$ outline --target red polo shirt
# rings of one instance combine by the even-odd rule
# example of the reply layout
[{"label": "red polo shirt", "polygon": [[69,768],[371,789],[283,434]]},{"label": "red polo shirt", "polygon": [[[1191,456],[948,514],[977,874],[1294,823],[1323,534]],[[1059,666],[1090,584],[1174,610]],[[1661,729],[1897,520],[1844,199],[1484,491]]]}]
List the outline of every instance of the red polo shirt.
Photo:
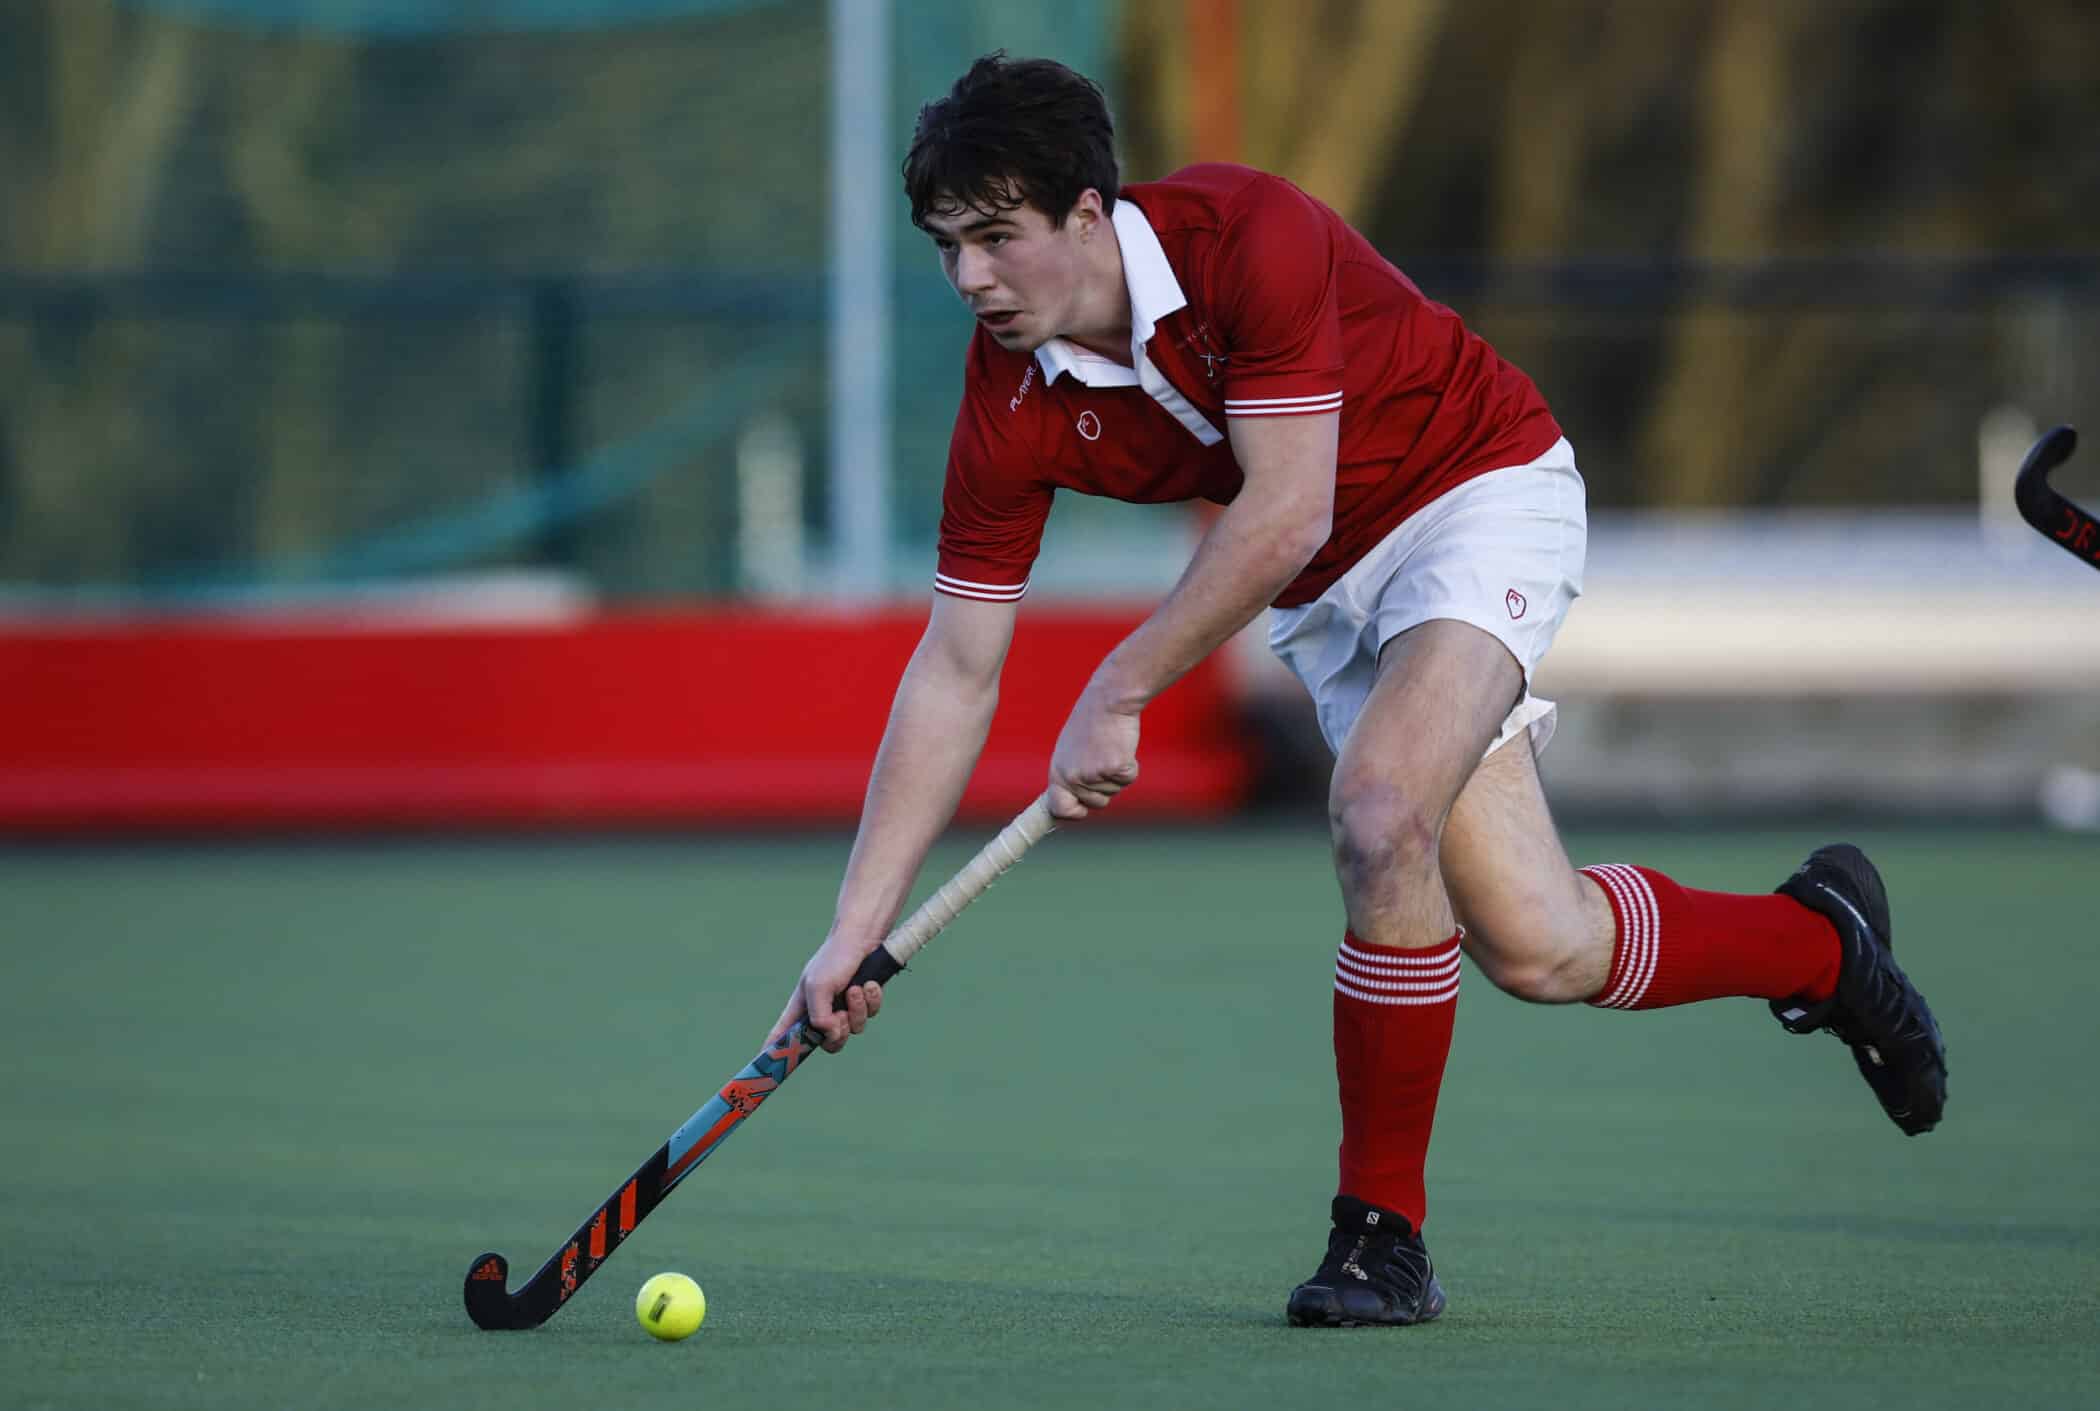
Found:
[{"label": "red polo shirt", "polygon": [[1055,338],[1031,354],[1005,350],[981,327],[971,342],[944,490],[936,589],[959,596],[1007,602],[1023,596],[1055,490],[1067,489],[1133,502],[1232,501],[1244,481],[1225,434],[1226,418],[1341,411],[1333,535],[1274,602],[1285,607],[1311,602],[1411,513],[1474,475],[1535,460],[1562,435],[1533,383],[1383,258],[1335,213],[1282,179],[1239,166],[1207,163],[1122,190],[1113,214],[1131,300],[1134,366],[1125,367]]}]

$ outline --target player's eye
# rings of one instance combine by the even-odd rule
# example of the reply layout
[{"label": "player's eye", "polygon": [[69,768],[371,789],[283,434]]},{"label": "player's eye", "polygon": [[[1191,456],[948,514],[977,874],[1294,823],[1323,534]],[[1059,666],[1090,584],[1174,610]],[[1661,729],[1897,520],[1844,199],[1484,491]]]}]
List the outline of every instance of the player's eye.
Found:
[{"label": "player's eye", "polygon": [[999,248],[1011,238],[1007,235],[1000,233],[986,235],[984,243],[990,248]]}]

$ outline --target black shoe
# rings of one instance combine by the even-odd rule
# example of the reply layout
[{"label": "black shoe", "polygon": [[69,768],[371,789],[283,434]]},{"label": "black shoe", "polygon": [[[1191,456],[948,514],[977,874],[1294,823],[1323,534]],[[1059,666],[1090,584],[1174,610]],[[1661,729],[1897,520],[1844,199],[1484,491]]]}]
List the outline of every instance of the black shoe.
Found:
[{"label": "black shoe", "polygon": [[1851,1047],[1856,1064],[1888,1115],[1909,1136],[1931,1130],[1940,1120],[1946,1097],[1946,1060],[1943,1040],[1929,1007],[1893,959],[1890,913],[1885,890],[1875,866],[1854,845],[1840,844],[1821,847],[1776,890],[1832,920],[1842,946],[1836,991],[1829,1000],[1811,1005],[1795,1000],[1771,1001],[1770,1010],[1790,1032],[1805,1034],[1826,1028]]},{"label": "black shoe", "polygon": [[1291,1292],[1286,1313],[1292,1326],[1346,1327],[1368,1325],[1408,1325],[1430,1321],[1444,1311],[1446,1300],[1423,1241],[1404,1216],[1339,1195],[1332,1202],[1332,1228],[1325,1257],[1314,1275]]}]

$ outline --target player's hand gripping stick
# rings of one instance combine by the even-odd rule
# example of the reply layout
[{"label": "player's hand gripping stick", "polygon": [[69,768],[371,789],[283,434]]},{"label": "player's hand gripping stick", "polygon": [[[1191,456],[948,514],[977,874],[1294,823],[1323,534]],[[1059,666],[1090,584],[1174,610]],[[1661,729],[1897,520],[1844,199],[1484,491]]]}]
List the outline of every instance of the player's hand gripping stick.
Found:
[{"label": "player's hand gripping stick", "polygon": [[[1046,797],[1037,799],[916,910],[864,959],[845,988],[871,982],[884,984],[905,968],[917,951],[938,934],[1055,827]],[[821,1048],[823,1035],[805,1020],[794,1037],[808,1050]]]}]

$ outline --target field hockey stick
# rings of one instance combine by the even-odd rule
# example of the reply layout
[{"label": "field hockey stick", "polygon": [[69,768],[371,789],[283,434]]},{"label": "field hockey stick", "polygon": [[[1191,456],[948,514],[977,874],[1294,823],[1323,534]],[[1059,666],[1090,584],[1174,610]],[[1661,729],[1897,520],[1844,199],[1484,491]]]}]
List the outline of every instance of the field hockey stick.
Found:
[{"label": "field hockey stick", "polygon": [[2078,441],[2074,428],[2061,424],[2044,434],[2026,454],[2015,480],[2015,500],[2020,514],[2031,526],[2089,566],[2100,569],[2100,522],[2089,512],[2054,490],[2048,482],[2048,476],[2071,457]]},{"label": "field hockey stick", "polygon": [[[822,1035],[806,1021],[760,1053],[699,1109],[551,1255],[517,1293],[507,1291],[508,1261],[493,1251],[475,1258],[463,1284],[466,1309],[473,1322],[483,1330],[529,1329],[550,1318],[671,1191],[734,1132],[812,1053],[821,1051]],[[929,941],[1054,828],[1046,798],[1038,798],[876,948],[857,969],[848,986],[891,980]]]}]

